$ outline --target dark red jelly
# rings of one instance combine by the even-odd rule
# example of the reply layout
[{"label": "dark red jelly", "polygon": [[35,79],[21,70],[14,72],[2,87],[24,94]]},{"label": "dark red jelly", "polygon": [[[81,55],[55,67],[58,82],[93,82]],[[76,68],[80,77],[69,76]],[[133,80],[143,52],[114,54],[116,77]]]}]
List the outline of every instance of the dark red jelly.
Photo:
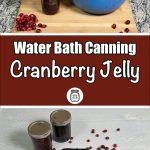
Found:
[{"label": "dark red jelly", "polygon": [[37,121],[32,123],[31,123],[28,128],[28,132],[32,140],[33,145],[35,150],[52,150],[52,140],[51,131],[50,124],[48,122],[42,121]]},{"label": "dark red jelly", "polygon": [[42,9],[45,14],[52,15],[57,13],[59,9],[60,4],[60,0],[41,0],[42,4]]},{"label": "dark red jelly", "polygon": [[57,110],[53,112],[52,112],[50,116],[51,124],[52,122],[53,134],[53,139],[57,142],[64,142],[68,141],[71,137],[71,115],[68,111],[64,110]]}]

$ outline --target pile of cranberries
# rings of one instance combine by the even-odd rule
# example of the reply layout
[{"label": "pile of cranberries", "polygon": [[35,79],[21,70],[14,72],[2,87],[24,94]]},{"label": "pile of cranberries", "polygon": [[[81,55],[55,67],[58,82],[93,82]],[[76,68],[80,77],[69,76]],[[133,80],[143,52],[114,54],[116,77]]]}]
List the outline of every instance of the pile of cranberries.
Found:
[{"label": "pile of cranberries", "polygon": [[17,31],[29,31],[33,30],[37,33],[43,32],[42,31],[40,28],[45,28],[48,26],[45,24],[41,24],[43,23],[36,24],[38,23],[38,19],[36,15],[32,14],[28,15],[26,14],[20,13],[18,18],[16,18],[16,26],[15,26]]}]

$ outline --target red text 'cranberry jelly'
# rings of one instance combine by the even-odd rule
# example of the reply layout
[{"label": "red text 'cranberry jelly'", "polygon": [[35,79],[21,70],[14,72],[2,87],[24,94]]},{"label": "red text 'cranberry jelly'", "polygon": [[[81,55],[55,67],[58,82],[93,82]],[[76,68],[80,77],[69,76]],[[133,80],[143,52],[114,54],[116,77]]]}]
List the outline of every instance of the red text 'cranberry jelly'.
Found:
[{"label": "red text 'cranberry jelly'", "polygon": [[35,150],[52,150],[52,140],[51,131],[50,124],[48,122],[42,121],[37,121],[32,123],[31,123],[28,128],[28,133],[32,140],[33,144]]},{"label": "red text 'cranberry jelly'", "polygon": [[64,142],[68,141],[71,137],[71,116],[70,112],[69,112],[65,110],[57,110],[53,112],[52,112],[50,116],[50,120],[52,124],[53,132],[53,139],[57,142]]}]

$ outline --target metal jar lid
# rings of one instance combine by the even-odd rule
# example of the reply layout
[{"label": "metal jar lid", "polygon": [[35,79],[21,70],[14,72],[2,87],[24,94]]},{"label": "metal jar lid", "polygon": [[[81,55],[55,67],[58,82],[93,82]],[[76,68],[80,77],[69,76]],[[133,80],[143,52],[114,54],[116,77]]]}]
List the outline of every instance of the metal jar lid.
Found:
[{"label": "metal jar lid", "polygon": [[29,136],[30,136],[36,139],[41,139],[45,138],[49,136],[51,132],[51,128],[49,123],[45,121],[36,121],[32,123],[28,126],[28,132]]},{"label": "metal jar lid", "polygon": [[70,112],[69,112],[65,110],[61,109],[59,110],[53,111],[50,116],[50,119],[51,123],[57,126],[64,126],[70,123],[71,121],[71,116]]}]

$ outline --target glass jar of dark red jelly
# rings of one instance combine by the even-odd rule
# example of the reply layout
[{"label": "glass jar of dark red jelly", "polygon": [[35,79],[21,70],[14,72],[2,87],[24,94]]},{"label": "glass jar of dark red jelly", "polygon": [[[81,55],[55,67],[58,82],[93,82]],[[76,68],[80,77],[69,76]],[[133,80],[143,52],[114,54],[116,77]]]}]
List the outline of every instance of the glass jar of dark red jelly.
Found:
[{"label": "glass jar of dark red jelly", "polygon": [[60,0],[41,0],[42,4],[42,9],[45,14],[52,15],[57,13],[59,9],[60,5]]},{"label": "glass jar of dark red jelly", "polygon": [[65,110],[57,110],[53,112],[52,112],[50,116],[50,120],[52,124],[53,132],[53,139],[57,142],[64,142],[68,141],[71,137],[71,116],[70,112],[69,112]]},{"label": "glass jar of dark red jelly", "polygon": [[38,121],[31,123],[28,128],[28,133],[32,140],[33,144],[35,150],[52,150],[52,143],[51,128],[49,123],[44,121]]}]

